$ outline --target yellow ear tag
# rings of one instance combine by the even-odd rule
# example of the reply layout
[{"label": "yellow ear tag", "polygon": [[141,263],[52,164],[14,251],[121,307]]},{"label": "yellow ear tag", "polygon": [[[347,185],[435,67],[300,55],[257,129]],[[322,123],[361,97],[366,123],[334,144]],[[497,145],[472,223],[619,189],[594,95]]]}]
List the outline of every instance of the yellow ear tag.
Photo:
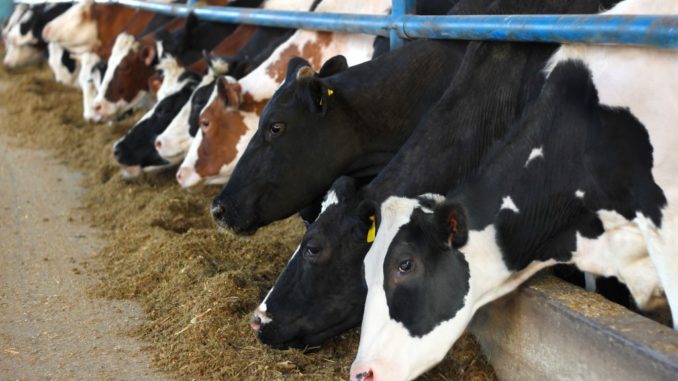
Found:
[{"label": "yellow ear tag", "polygon": [[328,88],[327,90],[327,94],[328,96],[332,96],[334,92],[333,90]]},{"label": "yellow ear tag", "polygon": [[372,221],[372,224],[367,234],[366,240],[368,243],[372,243],[375,239],[376,233],[376,219],[374,215],[373,215],[368,218]]}]

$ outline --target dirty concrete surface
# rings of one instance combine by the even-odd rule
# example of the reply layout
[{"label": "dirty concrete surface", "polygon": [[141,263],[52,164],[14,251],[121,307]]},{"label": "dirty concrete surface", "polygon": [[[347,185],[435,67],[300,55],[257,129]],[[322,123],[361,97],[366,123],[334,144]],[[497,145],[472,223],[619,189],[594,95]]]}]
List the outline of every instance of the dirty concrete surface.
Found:
[{"label": "dirty concrete surface", "polygon": [[80,175],[71,171],[44,152],[13,147],[6,137],[0,137],[0,379],[40,380],[45,379],[152,380],[169,378],[150,368],[150,356],[142,350],[142,344],[126,334],[130,327],[141,323],[143,317],[141,309],[132,302],[92,299],[86,295],[86,289],[94,280],[85,273],[91,258],[102,245],[94,230],[78,222],[77,210],[81,191],[78,185]]}]

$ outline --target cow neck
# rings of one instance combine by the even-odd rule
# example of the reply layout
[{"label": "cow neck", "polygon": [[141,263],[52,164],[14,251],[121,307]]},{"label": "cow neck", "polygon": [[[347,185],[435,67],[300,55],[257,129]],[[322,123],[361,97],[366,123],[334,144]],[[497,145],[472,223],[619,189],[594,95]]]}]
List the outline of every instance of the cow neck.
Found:
[{"label": "cow neck", "polygon": [[[391,160],[410,137],[422,118],[434,107],[453,79],[466,50],[466,42],[443,42],[423,40],[411,43],[405,48],[394,51],[378,58],[352,67],[348,70],[325,79],[336,95],[341,108],[351,115],[353,119],[347,128],[354,128],[361,142],[361,153],[352,159],[345,174],[353,176],[377,175]],[[393,73],[414,73],[402,75]]]},{"label": "cow neck", "polygon": [[[97,20],[97,32],[99,43],[103,45],[114,41],[118,34],[123,31],[128,24],[129,20],[133,17],[136,12],[136,10],[118,5],[103,5],[95,4],[92,9],[92,17]],[[112,13],[113,17],[109,18]]]},{"label": "cow neck", "polygon": [[514,45],[491,43],[472,43],[456,76],[448,89],[439,101],[421,121],[407,141],[370,186],[382,198],[392,195],[411,197],[424,193],[431,192],[444,194],[474,174],[488,150],[510,130],[513,123],[528,103],[538,95],[545,80],[541,69],[555,47],[551,45],[539,44]]},{"label": "cow neck", "polygon": [[141,11],[137,11],[134,15],[125,26],[124,30],[128,33],[137,37],[141,36],[144,31],[146,27],[151,21],[154,15],[153,13],[149,12]]}]

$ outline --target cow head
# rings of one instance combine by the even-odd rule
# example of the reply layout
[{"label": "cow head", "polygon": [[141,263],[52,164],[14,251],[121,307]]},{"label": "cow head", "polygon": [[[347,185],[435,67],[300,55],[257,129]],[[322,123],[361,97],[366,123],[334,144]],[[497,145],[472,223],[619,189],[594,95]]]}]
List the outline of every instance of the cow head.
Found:
[{"label": "cow head", "polygon": [[370,246],[368,234],[372,224],[371,217],[375,211],[368,204],[358,205],[362,198],[357,194],[356,183],[352,178],[342,177],[336,181],[324,200],[320,216],[310,225],[299,246],[264,300],[254,312],[251,325],[256,330],[261,341],[274,347],[299,347],[314,346],[359,324],[362,318],[366,290],[362,277],[363,258]]},{"label": "cow head", "polygon": [[197,82],[195,78],[189,77],[177,84],[173,91],[169,91],[167,96],[157,102],[155,106],[144,115],[141,120],[132,127],[125,136],[115,143],[113,149],[115,158],[121,166],[123,177],[130,178],[140,174],[142,170],[150,171],[166,167],[172,164],[159,156],[154,146],[155,139],[169,124],[190,96]]},{"label": "cow head", "polygon": [[189,100],[163,133],[157,138],[155,144],[159,154],[167,160],[174,160],[179,159],[185,156],[191,146],[191,142],[196,135],[198,129],[198,120],[201,112],[207,103],[214,90],[216,77],[225,73],[228,67],[223,61],[216,59],[210,62],[210,67],[207,74],[204,76]]},{"label": "cow head", "polygon": [[348,161],[358,150],[361,143],[351,127],[355,116],[343,111],[341,96],[325,78],[347,68],[346,59],[340,55],[327,61],[318,74],[314,72],[307,61],[296,57],[289,61],[286,78],[261,115],[258,128],[226,186],[213,202],[212,213],[216,221],[238,233],[252,232],[263,225],[290,215],[319,197],[346,168]]},{"label": "cow head", "polygon": [[155,47],[151,45],[141,45],[132,34],[122,33],[117,36],[110,56],[107,70],[102,82],[101,87],[94,102],[94,110],[99,120],[106,120],[121,114],[134,108],[141,102],[148,93],[148,79],[155,73],[155,66],[158,62],[155,53]]},{"label": "cow head", "polygon": [[475,310],[475,305],[471,300],[474,291],[471,285],[471,269],[464,253],[468,238],[465,210],[459,204],[437,203],[443,200],[442,196],[427,196],[416,199],[391,197],[381,204],[377,236],[365,259],[365,279],[368,289],[358,354],[351,370],[351,380],[367,381],[394,380],[411,380],[441,361],[451,346],[463,333]]},{"label": "cow head", "polygon": [[20,5],[16,8],[2,32],[6,47],[6,53],[3,61],[3,65],[11,69],[39,61],[43,58],[43,48],[38,44],[39,40],[33,35],[32,30],[38,16],[39,8],[30,8],[25,5]]},{"label": "cow head", "polygon": [[[189,155],[177,172],[177,179],[182,187],[191,187],[207,179],[208,183],[222,183],[226,181],[238,159],[242,154],[253,133],[257,115],[239,111],[241,100],[240,96],[241,90],[240,86],[232,77],[219,77],[216,82],[215,89],[211,97],[199,118],[200,132],[199,130],[200,140],[194,140],[192,147],[197,153],[193,155]],[[188,160],[194,158],[195,162]]]},{"label": "cow head", "polygon": [[80,64],[80,71],[78,77],[78,83],[81,89],[83,96],[83,118],[89,122],[97,122],[99,119],[93,108],[94,101],[106,71],[107,61],[103,60],[95,53],[89,52],[76,56]]},{"label": "cow head", "polygon": [[84,0],[72,6],[65,12],[47,24],[42,31],[43,38],[48,42],[54,42],[75,53],[83,53],[92,50],[99,43],[98,38],[97,21],[93,14],[95,5],[93,0]]}]

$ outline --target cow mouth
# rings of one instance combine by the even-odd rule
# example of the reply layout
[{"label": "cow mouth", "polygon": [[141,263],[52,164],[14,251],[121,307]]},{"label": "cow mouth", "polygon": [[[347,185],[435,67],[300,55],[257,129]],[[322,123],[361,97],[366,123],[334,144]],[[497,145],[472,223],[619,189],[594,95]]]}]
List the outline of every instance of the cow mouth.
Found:
[{"label": "cow mouth", "polygon": [[133,179],[139,177],[142,172],[142,170],[141,166],[137,165],[133,166],[121,166],[121,168],[120,172],[123,179],[128,180]]}]

